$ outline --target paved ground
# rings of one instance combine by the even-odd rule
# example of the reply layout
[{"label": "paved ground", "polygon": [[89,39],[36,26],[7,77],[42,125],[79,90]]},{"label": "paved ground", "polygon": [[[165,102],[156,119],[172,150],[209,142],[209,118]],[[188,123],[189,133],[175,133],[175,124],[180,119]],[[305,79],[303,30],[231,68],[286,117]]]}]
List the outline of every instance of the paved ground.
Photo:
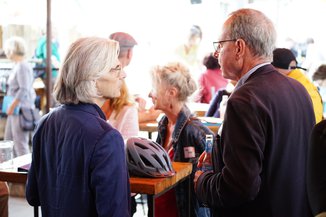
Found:
[{"label": "paved ground", "polygon": [[[9,199],[9,217],[33,217],[33,207],[29,206],[29,205],[25,199],[26,198],[18,197],[12,197],[12,195]],[[141,204],[138,204],[137,207],[137,211],[133,217],[146,217],[147,215],[147,206],[145,203],[144,207],[144,211]],[[39,210],[39,216],[41,217],[41,213]],[[144,199],[144,200],[146,204],[146,196]],[[137,201],[140,201],[138,198]]]}]

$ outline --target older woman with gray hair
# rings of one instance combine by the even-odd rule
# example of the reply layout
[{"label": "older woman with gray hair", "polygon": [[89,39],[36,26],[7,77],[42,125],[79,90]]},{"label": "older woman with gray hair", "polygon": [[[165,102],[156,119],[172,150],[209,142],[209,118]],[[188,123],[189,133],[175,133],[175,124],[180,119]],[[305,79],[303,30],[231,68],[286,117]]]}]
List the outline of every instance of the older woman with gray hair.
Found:
[{"label": "older woman with gray hair", "polygon": [[[153,89],[149,95],[152,99],[154,105],[154,109],[158,109],[163,111],[165,116],[159,121],[157,142],[162,145],[169,154],[171,160],[178,162],[189,162],[193,164],[193,172],[191,176],[191,181],[197,168],[196,166],[198,158],[205,149],[205,141],[206,135],[214,135],[211,131],[200,122],[200,120],[195,118],[186,105],[187,99],[196,89],[196,85],[194,80],[191,76],[188,68],[179,62],[173,62],[165,65],[159,65],[153,68],[151,72],[153,85]],[[177,216],[181,217],[186,215],[188,207],[187,200],[190,196],[187,190],[187,184],[183,183],[176,187],[175,192],[172,190],[158,198],[155,202],[156,203],[155,212],[155,217],[164,216]],[[204,217],[211,215],[208,209],[200,206],[194,193],[193,187],[191,187],[191,205],[190,216],[199,216]]]},{"label": "older woman with gray hair", "polygon": [[8,39],[5,43],[4,50],[7,57],[9,59],[13,62],[13,68],[8,80],[8,85],[7,98],[10,98],[8,108],[6,114],[8,115],[5,129],[4,140],[13,140],[14,144],[13,153],[15,157],[26,154],[30,152],[28,142],[29,144],[29,132],[22,129],[19,122],[19,117],[18,113],[19,107],[31,108],[35,107],[34,103],[36,96],[35,91],[33,87],[33,83],[34,79],[33,72],[31,65],[25,60],[26,49],[26,44],[23,38],[15,36]]},{"label": "older woman with gray hair", "polygon": [[27,201],[34,206],[41,206],[42,216],[77,216],[81,217],[98,216],[105,216],[126,217],[130,216],[130,193],[129,180],[124,149],[124,144],[121,134],[106,122],[105,115],[100,108],[107,98],[118,97],[120,93],[120,88],[125,75],[118,60],[119,46],[117,42],[109,39],[94,37],[80,38],[71,45],[64,61],[54,88],[54,98],[63,105],[56,108],[42,118],[33,138],[33,148],[32,163],[28,175],[26,195]]}]

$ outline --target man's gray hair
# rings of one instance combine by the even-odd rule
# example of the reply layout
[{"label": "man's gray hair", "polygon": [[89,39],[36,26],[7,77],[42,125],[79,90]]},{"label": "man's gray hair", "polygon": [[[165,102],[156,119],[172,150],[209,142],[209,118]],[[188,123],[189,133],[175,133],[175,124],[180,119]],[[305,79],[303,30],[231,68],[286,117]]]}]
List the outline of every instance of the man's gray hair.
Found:
[{"label": "man's gray hair", "polygon": [[115,67],[118,59],[119,49],[118,42],[108,39],[96,37],[87,37],[85,38],[80,38],[70,46],[62,66],[59,73],[59,77],[58,77],[54,87],[54,97],[59,103],[66,104],[76,104],[80,102],[89,103],[94,103],[93,100],[95,97],[99,97],[96,86],[96,80],[104,73],[108,73],[110,69]]},{"label": "man's gray hair", "polygon": [[241,9],[231,13],[230,15],[231,23],[230,21],[229,37],[232,39],[237,39],[241,38],[247,43],[252,53],[256,56],[261,56],[265,57],[272,58],[273,52],[275,48],[276,36],[276,31],[274,26],[272,22],[266,15],[261,12],[257,10],[251,9]]}]

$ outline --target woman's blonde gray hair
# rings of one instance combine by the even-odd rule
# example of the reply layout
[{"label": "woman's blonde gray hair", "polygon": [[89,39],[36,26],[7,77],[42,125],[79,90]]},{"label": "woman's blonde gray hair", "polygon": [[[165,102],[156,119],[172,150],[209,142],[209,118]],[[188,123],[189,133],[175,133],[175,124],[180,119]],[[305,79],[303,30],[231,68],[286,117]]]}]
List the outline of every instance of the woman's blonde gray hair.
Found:
[{"label": "woman's blonde gray hair", "polygon": [[96,81],[103,73],[109,72],[112,68],[116,67],[117,59],[118,61],[119,47],[118,42],[109,39],[96,37],[87,37],[79,39],[71,45],[64,60],[63,64],[59,72],[59,75],[54,86],[54,97],[60,104],[76,104],[80,102],[87,103],[93,103],[93,99],[100,96],[97,94]]},{"label": "woman's blonde gray hair", "polygon": [[153,84],[161,84],[171,86],[177,88],[179,92],[178,96],[178,100],[181,102],[186,102],[189,96],[191,96],[196,90],[197,89],[195,80],[193,79],[187,66],[179,62],[171,62],[165,65],[160,65],[154,66],[152,70],[151,69],[151,73]]},{"label": "woman's blonde gray hair", "polygon": [[27,46],[25,41],[23,38],[16,36],[12,36],[6,41],[4,47],[4,51],[7,57],[10,58],[11,58],[12,55],[23,56],[25,56],[27,48]]}]

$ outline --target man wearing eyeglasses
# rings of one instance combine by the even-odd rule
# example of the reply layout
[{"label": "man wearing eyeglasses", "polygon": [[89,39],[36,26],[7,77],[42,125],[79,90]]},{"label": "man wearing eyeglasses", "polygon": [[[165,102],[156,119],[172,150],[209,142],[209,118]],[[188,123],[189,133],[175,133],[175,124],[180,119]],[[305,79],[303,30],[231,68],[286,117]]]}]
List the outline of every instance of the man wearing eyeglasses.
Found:
[{"label": "man wearing eyeglasses", "polygon": [[224,122],[218,135],[219,143],[214,147],[211,159],[204,154],[199,158],[198,167],[202,167],[204,156],[206,163],[213,163],[213,171],[197,171],[195,177],[195,190],[200,201],[211,209],[213,216],[226,217],[283,217],[306,217],[311,216],[306,191],[306,173],[307,149],[309,141],[309,136],[315,123],[314,111],[308,93],[300,83],[277,72],[271,64],[272,54],[276,39],[276,31],[271,21],[262,12],[252,9],[241,9],[230,14],[223,26],[218,42],[214,43],[216,49],[215,55],[219,60],[223,76],[227,79],[236,80],[237,84],[228,101],[224,118]]}]

